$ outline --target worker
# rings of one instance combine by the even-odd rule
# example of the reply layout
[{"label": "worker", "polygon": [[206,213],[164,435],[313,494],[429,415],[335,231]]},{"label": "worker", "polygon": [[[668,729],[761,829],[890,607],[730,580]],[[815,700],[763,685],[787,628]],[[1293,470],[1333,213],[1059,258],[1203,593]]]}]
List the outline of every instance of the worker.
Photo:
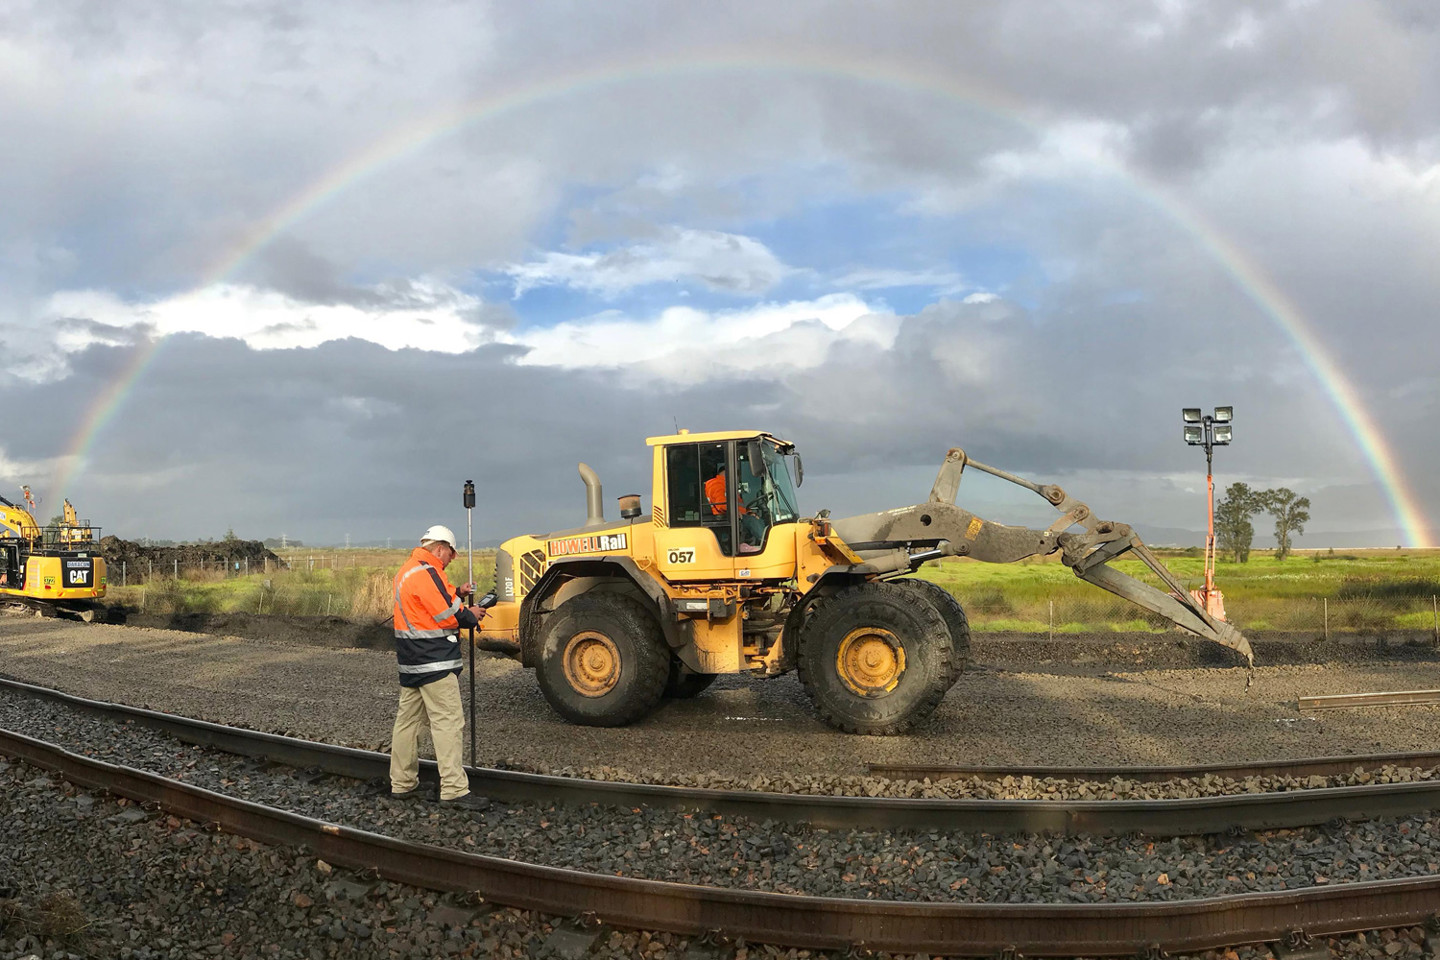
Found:
[{"label": "worker", "polygon": [[[765,531],[764,525],[742,502],[738,508],[741,530],[740,553],[758,553],[762,548]],[[704,483],[704,490],[712,515],[718,517],[724,517],[728,511],[727,480],[726,465],[722,462],[718,467],[715,476]]]},{"label": "worker", "polygon": [[487,614],[480,606],[464,606],[461,598],[473,596],[473,583],[457,593],[443,572],[457,554],[455,534],[442,524],[429,527],[394,581],[394,625],[401,692],[392,736],[390,775],[392,796],[407,798],[420,797],[417,745],[421,723],[428,722],[440,775],[440,804],[473,811],[488,809],[490,800],[471,794],[462,761],[462,737],[464,718],[458,677],[463,665],[458,629],[475,626]]}]

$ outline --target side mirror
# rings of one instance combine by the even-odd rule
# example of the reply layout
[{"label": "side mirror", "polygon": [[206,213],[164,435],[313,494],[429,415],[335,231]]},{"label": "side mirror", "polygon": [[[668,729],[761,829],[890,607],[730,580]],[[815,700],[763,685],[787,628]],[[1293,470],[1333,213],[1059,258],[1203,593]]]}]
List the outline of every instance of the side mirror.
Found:
[{"label": "side mirror", "polygon": [[803,485],[804,470],[803,472],[803,462],[799,453],[797,451],[794,455],[795,471],[796,472],[795,483],[796,489]]}]

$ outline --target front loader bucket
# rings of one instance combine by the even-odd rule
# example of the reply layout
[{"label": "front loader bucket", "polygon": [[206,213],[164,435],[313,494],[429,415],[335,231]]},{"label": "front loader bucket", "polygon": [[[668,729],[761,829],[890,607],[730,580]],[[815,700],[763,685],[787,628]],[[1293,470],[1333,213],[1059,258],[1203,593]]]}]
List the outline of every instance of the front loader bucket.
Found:
[{"label": "front loader bucket", "polygon": [[1164,617],[1182,629],[1200,638],[1214,642],[1235,650],[1244,655],[1252,671],[1254,664],[1252,647],[1241,632],[1231,624],[1215,619],[1206,613],[1175,578],[1138,538],[1132,538],[1124,552],[1133,551],[1172,591],[1167,593],[1111,567],[1107,562],[1120,554],[1107,550],[1103,559],[1088,566],[1084,561],[1074,566],[1076,576]]}]

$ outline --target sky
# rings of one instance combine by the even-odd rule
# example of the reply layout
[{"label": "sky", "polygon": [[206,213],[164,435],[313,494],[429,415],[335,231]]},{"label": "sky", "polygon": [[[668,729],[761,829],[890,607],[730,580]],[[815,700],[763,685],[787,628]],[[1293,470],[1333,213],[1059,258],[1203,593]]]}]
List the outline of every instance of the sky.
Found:
[{"label": "sky", "polygon": [[[676,430],[760,429],[796,442],[805,462],[802,509],[846,516],[922,501],[948,448],[1067,491],[1160,544],[1203,542],[1206,458],[1182,439],[1181,408],[1234,406],[1234,443],[1215,450],[1215,485],[1288,486],[1313,504],[1301,546],[1440,546],[1440,8],[1429,2],[985,2],[843,3],[481,2],[0,0],[0,496],[31,485],[47,518],[69,497],[94,524],[127,538],[288,537],[311,543],[411,542],[436,521],[463,530],[462,482],[477,482],[476,543],[575,526],[585,508],[577,461],[597,469],[608,497],[649,490],[648,437]],[[960,505],[1000,522],[1049,525],[1048,507],[1031,494],[974,472],[961,484]],[[1272,545],[1262,516],[1255,544]]]}]

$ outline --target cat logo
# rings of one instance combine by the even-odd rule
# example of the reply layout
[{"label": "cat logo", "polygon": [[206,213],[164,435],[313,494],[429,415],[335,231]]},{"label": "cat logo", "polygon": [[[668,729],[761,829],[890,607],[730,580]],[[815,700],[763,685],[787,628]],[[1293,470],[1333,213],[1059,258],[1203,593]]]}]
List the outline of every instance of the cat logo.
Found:
[{"label": "cat logo", "polygon": [[547,551],[550,558],[580,554],[624,552],[628,550],[628,537],[626,533],[599,535],[555,539],[547,541]]}]

